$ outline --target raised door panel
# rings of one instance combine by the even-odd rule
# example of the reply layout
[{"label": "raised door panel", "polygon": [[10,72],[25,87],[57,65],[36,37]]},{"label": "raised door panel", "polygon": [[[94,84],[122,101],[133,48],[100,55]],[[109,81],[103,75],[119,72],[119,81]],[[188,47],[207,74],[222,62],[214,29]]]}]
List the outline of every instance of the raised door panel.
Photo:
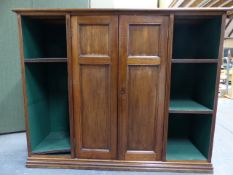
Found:
[{"label": "raised door panel", "polygon": [[81,158],[106,159],[116,159],[117,135],[117,85],[118,39],[118,32],[117,28],[118,24],[118,18],[113,16],[100,16],[96,17],[92,16],[84,16],[80,17],[74,16],[72,19],[72,60],[74,105],[74,117],[75,139],[75,147],[76,157]]},{"label": "raised door panel", "polygon": [[157,89],[158,69],[150,66],[147,67],[143,66],[130,66],[128,72],[128,108],[129,106],[128,113],[128,141],[127,145],[128,149],[133,150],[153,150],[154,146],[153,145],[155,141],[154,139],[155,127],[155,121],[157,101],[156,102],[157,96]]},{"label": "raised door panel", "polygon": [[119,145],[119,158],[126,160],[161,160],[162,142],[163,128],[166,80],[167,48],[168,17],[154,16],[120,16],[120,47],[119,56],[120,60],[119,71],[120,75],[119,80],[119,129],[118,133]]},{"label": "raised door panel", "polygon": [[80,71],[81,99],[82,107],[81,112],[82,121],[81,125],[82,141],[82,149],[109,149],[108,141],[109,137],[110,139],[109,133],[110,127],[109,123],[110,115],[110,83],[109,70],[108,66],[102,65],[103,66],[84,65],[86,66],[81,66]]}]

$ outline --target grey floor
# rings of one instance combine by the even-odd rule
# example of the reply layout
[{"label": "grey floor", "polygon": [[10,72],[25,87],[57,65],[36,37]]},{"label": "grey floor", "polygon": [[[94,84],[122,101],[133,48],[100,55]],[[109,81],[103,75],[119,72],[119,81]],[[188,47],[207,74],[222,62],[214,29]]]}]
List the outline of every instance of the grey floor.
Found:
[{"label": "grey floor", "polygon": [[[1,135],[0,138],[0,175],[50,175],[54,174],[59,175],[113,175],[172,175],[178,175],[178,173],[166,173],[154,172],[150,173],[136,172],[132,172],[106,171],[84,170],[45,169],[33,169],[25,168],[26,154],[26,142],[25,133],[21,133],[17,134]],[[215,169],[214,172],[215,175],[233,175],[233,100],[225,99],[220,99],[219,104],[217,118],[215,139],[214,144],[213,161]],[[186,172],[182,175],[187,174]]]}]

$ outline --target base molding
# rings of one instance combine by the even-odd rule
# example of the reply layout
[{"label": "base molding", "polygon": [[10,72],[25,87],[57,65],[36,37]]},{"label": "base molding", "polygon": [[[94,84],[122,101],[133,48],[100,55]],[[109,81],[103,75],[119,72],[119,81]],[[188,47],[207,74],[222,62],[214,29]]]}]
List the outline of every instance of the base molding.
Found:
[{"label": "base molding", "polygon": [[155,161],[151,162],[147,161],[135,161],[113,160],[98,160],[82,159],[60,158],[54,157],[50,158],[46,157],[29,157],[26,163],[26,166],[30,168],[55,168],[78,169],[85,169],[108,170],[115,170],[138,171],[154,171],[177,172],[182,172],[205,173],[213,173],[213,167],[211,163],[205,162],[173,162],[169,162]]}]

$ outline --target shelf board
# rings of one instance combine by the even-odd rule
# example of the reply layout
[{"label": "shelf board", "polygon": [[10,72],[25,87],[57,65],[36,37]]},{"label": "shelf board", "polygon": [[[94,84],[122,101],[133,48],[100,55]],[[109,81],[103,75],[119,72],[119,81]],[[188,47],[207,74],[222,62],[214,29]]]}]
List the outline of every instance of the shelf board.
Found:
[{"label": "shelf board", "polygon": [[172,63],[218,63],[218,59],[172,59]]},{"label": "shelf board", "polygon": [[67,58],[28,58],[23,60],[25,61],[23,62],[28,63],[40,63],[55,62],[67,62]]},{"label": "shelf board", "polygon": [[212,114],[213,110],[210,109],[204,106],[193,100],[189,99],[172,99],[170,100],[169,113],[184,113],[201,114]]},{"label": "shelf board", "polygon": [[70,142],[69,135],[66,133],[62,131],[58,131],[60,132],[50,132],[47,137],[44,138],[32,151],[32,153],[37,154],[54,153],[61,153],[70,152]]},{"label": "shelf board", "polygon": [[188,138],[168,138],[167,147],[166,159],[169,160],[207,160],[207,159],[193,144]]}]

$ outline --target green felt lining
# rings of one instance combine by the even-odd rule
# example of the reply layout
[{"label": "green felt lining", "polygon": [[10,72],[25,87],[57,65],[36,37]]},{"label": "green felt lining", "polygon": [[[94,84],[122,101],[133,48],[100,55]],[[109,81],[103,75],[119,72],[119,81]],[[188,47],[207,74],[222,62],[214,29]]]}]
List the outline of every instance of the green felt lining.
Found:
[{"label": "green felt lining", "polygon": [[211,125],[211,115],[203,114],[204,115],[196,114],[170,114],[169,117],[168,133],[167,152],[167,160],[207,160],[208,158],[208,154],[210,141]]},{"label": "green felt lining", "polygon": [[[40,63],[38,64],[26,64],[26,86],[28,102],[28,111],[29,123],[30,137],[31,149],[33,153],[44,151],[42,152],[59,151],[70,149],[69,140],[69,122],[68,103],[67,70],[67,63]],[[63,139],[59,141],[62,137]]]},{"label": "green felt lining", "polygon": [[[179,63],[177,64],[172,64],[171,78],[170,103],[170,110],[189,111],[212,111],[214,102],[217,68],[217,63],[213,63],[209,64],[205,63],[199,64],[190,63],[190,64]],[[173,59],[218,59],[218,53],[220,41],[221,25],[221,16],[205,16],[205,19],[201,16],[193,18],[178,16],[180,17],[175,17],[173,39]],[[197,114],[169,114],[167,153],[167,160],[207,160],[209,151],[210,139],[211,132],[212,116],[208,114],[203,115]]]},{"label": "green felt lining", "polygon": [[169,140],[168,138],[167,155],[167,160],[206,160],[206,158],[193,144],[188,138],[170,138]]},{"label": "green felt lining", "polygon": [[[215,92],[216,77],[217,69],[217,64],[213,63],[214,64],[186,64],[181,63],[172,65],[171,80],[171,104],[173,108],[184,108],[187,110],[197,110],[201,108],[207,110],[207,108],[211,110],[213,109],[213,107]],[[188,98],[190,103],[181,103],[182,101],[185,102]]]},{"label": "green felt lining", "polygon": [[35,153],[45,153],[54,152],[65,151],[69,152],[70,150],[70,143],[69,136],[66,132],[60,131],[58,132],[51,132],[35,147],[32,152]]},{"label": "green felt lining", "polygon": [[202,105],[191,99],[171,99],[170,101],[170,105],[169,110],[176,111],[207,111],[211,112],[212,110]]},{"label": "green felt lining", "polygon": [[36,58],[65,58],[67,57],[66,36],[66,29],[65,18],[59,19],[41,19],[26,17],[22,17],[22,25],[23,37],[24,53],[25,59]]},{"label": "green felt lining", "polygon": [[190,18],[186,19],[181,17],[175,17],[174,23],[173,42],[173,58],[184,59],[218,59],[218,50],[220,42],[221,24],[221,16],[198,16],[200,17]]}]

